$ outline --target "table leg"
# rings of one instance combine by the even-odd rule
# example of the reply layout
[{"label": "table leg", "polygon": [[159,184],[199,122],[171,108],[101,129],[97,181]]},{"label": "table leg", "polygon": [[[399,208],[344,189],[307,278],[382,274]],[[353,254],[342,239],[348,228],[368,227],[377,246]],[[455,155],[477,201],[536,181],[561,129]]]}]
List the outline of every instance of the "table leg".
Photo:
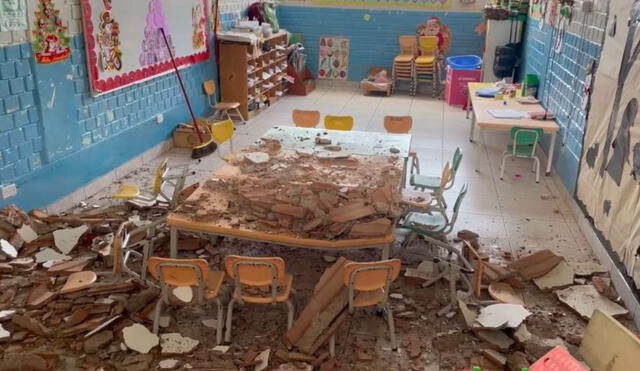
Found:
[{"label": "table leg", "polygon": [[388,260],[390,256],[390,252],[392,245],[393,244],[388,244],[383,247],[382,252],[381,260]]},{"label": "table leg", "polygon": [[555,131],[553,134],[552,132],[550,147],[548,159],[546,172],[546,176],[550,176],[551,172],[555,149],[555,145],[557,133]]},{"label": "table leg", "polygon": [[469,119],[469,115],[471,108],[471,95],[469,90],[467,87],[467,98],[466,115],[466,119]]},{"label": "table leg", "polygon": [[405,188],[406,186],[407,170],[409,157],[405,157],[404,162],[402,177],[402,182],[400,188],[401,190]]},{"label": "table leg", "polygon": [[474,137],[476,122],[476,118],[474,113],[472,113],[471,116],[471,123],[469,140],[470,142],[474,142]]},{"label": "table leg", "polygon": [[177,257],[178,239],[178,231],[175,227],[171,227],[170,230],[170,256],[171,258],[175,258]]}]

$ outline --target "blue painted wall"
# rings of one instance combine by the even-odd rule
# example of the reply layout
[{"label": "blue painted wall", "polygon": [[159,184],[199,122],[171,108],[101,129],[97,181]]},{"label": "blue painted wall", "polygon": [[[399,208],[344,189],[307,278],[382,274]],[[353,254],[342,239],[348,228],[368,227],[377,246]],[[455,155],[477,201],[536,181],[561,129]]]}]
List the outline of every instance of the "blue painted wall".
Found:
[{"label": "blue painted wall", "polygon": [[[277,9],[280,26],[293,33],[303,34],[305,47],[308,55],[308,64],[313,74],[317,76],[319,40],[321,36],[346,36],[350,38],[350,52],[349,81],[359,81],[367,76],[369,67],[380,66],[391,67],[394,58],[399,52],[398,39],[400,35],[415,34],[417,27],[432,16],[437,16],[452,29],[453,40],[449,55],[472,54],[482,56],[485,36],[476,34],[475,29],[482,20],[482,14],[478,12],[407,11],[354,9],[281,5]],[[367,14],[371,16],[370,21],[364,21]]]},{"label": "blue painted wall", "polygon": [[[556,156],[554,160],[554,168],[571,194],[575,193],[581,155],[586,122],[586,114],[582,107],[582,95],[586,73],[585,68],[590,60],[599,60],[601,49],[598,44],[570,33],[565,33],[561,54],[554,53],[553,46],[557,31],[546,24],[541,29],[539,21],[530,19],[527,27],[525,39],[525,73],[537,74],[542,82],[538,97],[546,108],[556,114],[560,130],[556,144]],[[549,148],[549,138],[544,147]]]},{"label": "blue painted wall", "polygon": [[[0,207],[12,202],[28,210],[45,206],[70,193],[156,145],[170,138],[173,130],[178,124],[188,120],[189,116],[175,75],[169,74],[95,98],[90,95],[83,36],[75,36],[73,41],[71,58],[65,62],[52,65],[38,65],[32,57],[30,44],[14,45],[0,48],[0,184],[16,183],[18,187],[18,196],[5,201],[0,201]],[[211,60],[180,70],[196,113],[200,115],[210,113],[201,83],[215,76],[215,66]],[[155,116],[161,112],[164,116],[164,124],[157,124]]]}]

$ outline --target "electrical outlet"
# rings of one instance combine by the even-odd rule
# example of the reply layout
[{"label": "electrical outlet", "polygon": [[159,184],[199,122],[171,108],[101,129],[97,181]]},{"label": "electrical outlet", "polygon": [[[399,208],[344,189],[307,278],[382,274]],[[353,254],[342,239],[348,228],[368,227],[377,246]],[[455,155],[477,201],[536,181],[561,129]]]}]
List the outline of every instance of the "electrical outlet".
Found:
[{"label": "electrical outlet", "polygon": [[164,118],[163,114],[157,114],[156,116],[156,120],[157,124],[162,124],[164,122]]},{"label": "electrical outlet", "polygon": [[15,184],[10,184],[2,186],[1,191],[1,195],[4,200],[11,198],[17,195],[17,188]]}]

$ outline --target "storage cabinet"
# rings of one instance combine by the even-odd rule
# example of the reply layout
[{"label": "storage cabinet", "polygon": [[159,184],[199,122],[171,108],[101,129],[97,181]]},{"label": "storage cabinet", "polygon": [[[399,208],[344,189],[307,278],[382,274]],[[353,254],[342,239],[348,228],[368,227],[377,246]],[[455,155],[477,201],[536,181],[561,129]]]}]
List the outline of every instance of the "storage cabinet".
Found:
[{"label": "storage cabinet", "polygon": [[284,31],[267,38],[263,38],[255,44],[224,41],[220,44],[220,65],[222,102],[240,102],[240,110],[244,117],[248,119],[254,117],[285,94],[287,90],[286,72],[288,64],[287,57],[288,35]]}]

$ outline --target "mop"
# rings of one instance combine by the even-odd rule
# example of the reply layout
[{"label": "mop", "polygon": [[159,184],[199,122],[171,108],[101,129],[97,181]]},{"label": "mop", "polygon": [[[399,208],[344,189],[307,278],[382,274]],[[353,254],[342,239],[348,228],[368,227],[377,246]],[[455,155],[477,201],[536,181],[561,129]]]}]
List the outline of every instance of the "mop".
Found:
[{"label": "mop", "polygon": [[180,74],[175,60],[167,39],[164,29],[160,28],[164,41],[168,51],[184,97],[189,110],[189,112],[193,122],[193,129],[197,136],[200,144],[193,147],[192,152],[192,158],[197,159],[208,155],[216,151],[217,145],[213,140],[212,134],[211,136],[210,134],[208,140],[205,140],[202,135],[202,132],[206,133],[210,130],[205,125],[205,129],[201,129],[197,121]]}]

